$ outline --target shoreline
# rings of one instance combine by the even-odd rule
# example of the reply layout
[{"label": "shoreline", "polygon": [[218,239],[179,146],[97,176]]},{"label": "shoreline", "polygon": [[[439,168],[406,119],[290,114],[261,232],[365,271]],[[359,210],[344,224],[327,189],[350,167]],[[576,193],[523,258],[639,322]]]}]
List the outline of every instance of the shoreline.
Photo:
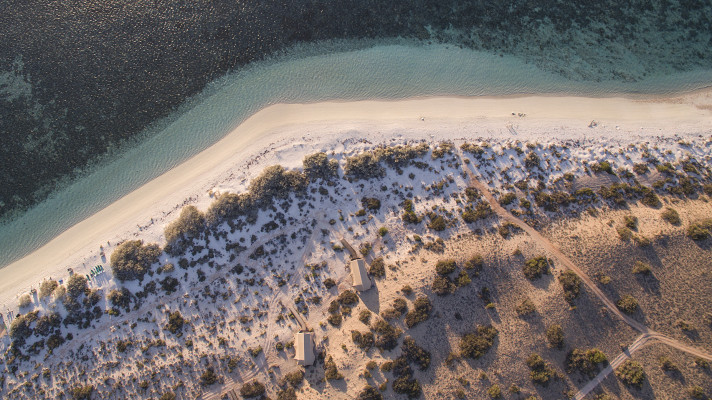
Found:
[{"label": "shoreline", "polygon": [[[466,137],[508,137],[521,140],[533,137],[564,138],[608,135],[629,140],[639,137],[709,134],[712,128],[712,89],[708,88],[680,95],[645,99],[533,95],[489,97],[441,97],[375,101],[336,101],[302,104],[276,104],[258,111],[210,147],[65,231],[28,255],[0,269],[0,303],[7,309],[17,309],[16,296],[38,286],[47,277],[60,278],[70,266],[80,271],[82,261],[90,268],[96,261],[107,266],[111,250],[117,241],[134,237],[162,244],[163,226],[171,221],[184,204],[194,204],[202,208],[211,201],[207,191],[225,186],[232,191],[243,189],[251,176],[255,176],[265,166],[281,162],[286,167],[299,166],[303,155],[326,149],[336,150],[340,141],[352,138],[354,133],[378,143],[422,139],[436,141]],[[99,245],[105,245],[107,260],[100,260]],[[593,119],[599,124],[596,128],[587,128]]]}]

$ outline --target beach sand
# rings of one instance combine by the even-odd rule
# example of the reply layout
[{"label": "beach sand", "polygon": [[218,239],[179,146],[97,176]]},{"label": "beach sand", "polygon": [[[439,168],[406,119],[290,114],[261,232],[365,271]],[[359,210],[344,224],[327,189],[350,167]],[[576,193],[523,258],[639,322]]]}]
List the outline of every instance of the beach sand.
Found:
[{"label": "beach sand", "polygon": [[[422,139],[433,141],[469,137],[508,137],[522,140],[552,137],[563,138],[607,137],[630,140],[675,135],[710,135],[712,131],[712,90],[703,90],[675,97],[642,99],[535,96],[488,98],[432,98],[391,101],[330,102],[310,104],[277,104],[259,111],[211,147],[72,227],[32,253],[0,270],[0,309],[17,309],[17,296],[39,286],[46,277],[57,279],[66,278],[68,267],[85,274],[95,264],[107,264],[113,245],[122,240],[137,238],[162,244],[163,227],[177,216],[177,210],[189,203],[204,209],[211,201],[210,190],[227,186],[232,190],[242,187],[265,166],[278,163],[288,167],[300,166],[303,155],[332,148],[348,151],[348,141],[362,139],[377,143],[392,143]],[[99,254],[100,246],[104,247],[106,259]],[[588,127],[594,120],[596,127]]]}]

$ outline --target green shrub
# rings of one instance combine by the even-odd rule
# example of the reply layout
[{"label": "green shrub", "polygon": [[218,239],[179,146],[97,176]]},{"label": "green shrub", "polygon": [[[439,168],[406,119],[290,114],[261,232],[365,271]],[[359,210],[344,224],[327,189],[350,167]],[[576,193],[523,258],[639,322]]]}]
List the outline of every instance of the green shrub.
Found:
[{"label": "green shrub", "polygon": [[661,214],[662,219],[669,223],[673,225],[678,225],[681,223],[681,219],[678,212],[675,209],[667,207]]},{"label": "green shrub", "polygon": [[493,399],[498,399],[502,397],[502,394],[501,389],[498,384],[493,384],[495,385],[490,386],[487,391],[489,397]]},{"label": "green shrub", "polygon": [[609,174],[614,175],[614,173],[611,164],[607,161],[603,161],[598,163],[594,163],[590,165],[590,169],[595,173],[598,173],[605,172]]},{"label": "green shrub", "polygon": [[599,371],[599,365],[607,365],[607,358],[599,349],[595,348],[584,350],[575,348],[568,353],[566,358],[567,372],[570,373],[577,371],[582,374],[587,375],[591,378]]},{"label": "green shrub", "polygon": [[338,300],[341,305],[354,305],[358,303],[359,302],[359,298],[357,294],[352,290],[346,290],[339,295]]},{"label": "green shrub", "polygon": [[461,356],[476,359],[481,357],[490,349],[493,344],[494,339],[498,333],[497,329],[490,325],[485,326],[478,326],[476,332],[464,335],[459,344]]},{"label": "green shrub", "polygon": [[629,241],[632,237],[633,236],[632,232],[628,227],[624,226],[620,226],[616,228],[616,230],[620,239],[624,241]]},{"label": "green shrub", "polygon": [[175,311],[169,314],[168,323],[165,328],[167,330],[173,334],[176,334],[182,331],[183,326],[185,321],[179,311]]},{"label": "green shrub", "polygon": [[298,400],[295,389],[291,387],[287,387],[287,388],[282,389],[277,392],[277,400]]},{"label": "green shrub", "polygon": [[544,274],[549,274],[549,267],[548,260],[543,256],[539,256],[526,261],[523,267],[523,272],[525,276],[530,280],[534,280],[540,278]]},{"label": "green shrub", "polygon": [[379,236],[383,237],[387,235],[388,233],[388,229],[385,227],[380,227],[378,231]]},{"label": "green shrub", "polygon": [[416,364],[420,370],[425,370],[429,367],[431,359],[431,354],[427,351],[421,347],[417,345],[414,339],[410,337],[405,337],[403,344],[403,354],[409,362]]},{"label": "green shrub", "polygon": [[549,346],[556,348],[562,348],[564,343],[564,334],[563,330],[561,326],[557,324],[553,324],[547,328],[546,332],[546,336]]},{"label": "green shrub", "polygon": [[688,388],[688,395],[693,398],[696,399],[703,399],[701,400],[707,399],[707,397],[702,387],[695,385]]},{"label": "green shrub", "polygon": [[323,286],[324,284],[325,288],[329,289],[335,286],[336,286],[336,282],[331,278],[328,278],[323,281]]},{"label": "green shrub", "polygon": [[336,313],[334,314],[330,314],[327,320],[331,325],[339,327],[342,322],[343,317],[342,316],[341,314]]},{"label": "green shrub", "polygon": [[448,277],[440,276],[436,276],[433,281],[432,286],[432,291],[439,296],[443,296],[449,294],[454,290],[454,286]]},{"label": "green shrub", "polygon": [[385,277],[386,272],[385,269],[385,265],[384,261],[382,257],[378,257],[371,262],[369,272],[370,275],[376,278],[381,278]]},{"label": "green shrub", "polygon": [[364,152],[362,153],[351,157],[347,157],[345,166],[344,167],[344,174],[348,177],[358,180],[376,178],[381,178],[385,176],[385,168],[381,165],[379,156],[373,152]]},{"label": "green shrub", "polygon": [[649,170],[647,164],[643,163],[637,163],[639,164],[634,164],[633,169],[634,172],[639,175],[643,175],[650,171]]},{"label": "green shrub", "polygon": [[18,305],[20,309],[23,309],[30,306],[32,303],[32,299],[29,294],[23,294],[18,300]]},{"label": "green shrub", "polygon": [[205,217],[196,207],[189,205],[183,208],[179,217],[165,228],[164,233],[166,240],[166,251],[173,255],[178,255],[185,251],[186,246],[191,243],[193,239],[198,238],[205,228]]},{"label": "green shrub", "polygon": [[712,229],[712,219],[707,219],[699,221],[690,224],[687,231],[687,235],[694,240],[701,240],[705,239],[710,236],[710,229]]},{"label": "green shrub", "polygon": [[533,353],[528,357],[526,361],[527,365],[530,369],[530,377],[533,383],[538,384],[543,386],[547,386],[551,378],[555,376],[555,372],[546,362],[539,354]]},{"label": "green shrub", "polygon": [[94,385],[85,385],[83,386],[77,386],[70,389],[69,392],[73,400],[90,400],[94,391]]},{"label": "green shrub", "polygon": [[50,296],[58,286],[58,282],[54,280],[50,279],[49,279],[42,281],[42,282],[40,286],[39,295],[40,298],[46,298]]},{"label": "green shrub", "polygon": [[651,268],[649,264],[640,261],[636,261],[632,269],[632,273],[637,274],[649,275],[651,272]]},{"label": "green shrub", "polygon": [[469,275],[466,271],[461,270],[455,280],[455,282],[456,286],[461,287],[468,285],[471,283],[471,279]]},{"label": "green shrub", "polygon": [[645,373],[641,365],[634,361],[630,360],[626,360],[615,372],[617,377],[626,385],[631,386],[641,387],[645,379]]},{"label": "green shrub", "polygon": [[413,293],[413,290],[410,285],[404,285],[401,289],[401,290],[405,295],[409,295]]},{"label": "green shrub", "polygon": [[469,260],[464,263],[463,268],[467,269],[468,270],[474,270],[477,274],[482,270],[484,263],[482,256],[478,254],[473,255]]},{"label": "green shrub", "polygon": [[422,296],[415,300],[413,305],[414,309],[406,314],[405,322],[407,327],[411,328],[418,324],[418,323],[423,322],[428,319],[432,310],[432,305],[428,297]]},{"label": "green shrub", "polygon": [[363,197],[361,200],[362,206],[366,209],[375,211],[379,210],[381,206],[381,202],[379,199],[375,198]]},{"label": "green shrub", "polygon": [[435,265],[436,271],[439,275],[446,276],[450,274],[455,271],[456,267],[456,261],[452,259],[446,259],[444,260],[439,260]]},{"label": "green shrub", "polygon": [[661,369],[668,372],[679,372],[679,369],[669,357],[665,356],[661,356],[658,360],[660,364]]},{"label": "green shrub", "polygon": [[637,300],[633,296],[629,295],[623,295],[620,300],[616,303],[619,309],[624,312],[628,314],[633,314],[638,310],[639,306]]},{"label": "green shrub", "polygon": [[296,388],[299,387],[302,383],[304,379],[304,374],[305,376],[304,370],[300,369],[293,372],[289,373],[285,375],[285,381],[291,385],[291,386]]},{"label": "green shrub", "polygon": [[359,321],[367,325],[370,323],[370,319],[372,314],[369,310],[365,309],[363,310],[361,310],[358,317]]},{"label": "green shrub", "polygon": [[336,365],[331,356],[329,356],[325,362],[325,378],[328,380],[338,380],[343,379],[343,375],[339,372]]},{"label": "green shrub", "polygon": [[379,390],[367,384],[359,393],[358,400],[382,400],[383,397]]},{"label": "green shrub", "polygon": [[541,161],[539,157],[535,152],[531,151],[530,151],[524,159],[525,167],[529,170],[536,168],[540,166]]},{"label": "green shrub", "polygon": [[427,225],[428,228],[437,231],[442,231],[446,229],[447,227],[447,222],[443,216],[439,215],[432,215],[430,221]]},{"label": "green shrub", "polygon": [[376,334],[375,340],[375,344],[381,351],[385,351],[394,349],[398,344],[398,338],[401,334],[401,332],[385,321],[380,319],[373,324],[372,328]]},{"label": "green shrub", "polygon": [[274,199],[287,199],[291,193],[303,191],[306,188],[307,182],[306,176],[301,172],[297,171],[287,171],[280,165],[274,165],[264,169],[261,174],[252,180],[247,188],[251,194],[254,205],[263,209],[271,205]]},{"label": "green shrub", "polygon": [[521,303],[517,305],[516,310],[517,314],[521,316],[523,316],[531,314],[536,312],[536,307],[532,300],[531,299],[527,297]]},{"label": "green shrub", "polygon": [[213,368],[209,367],[201,374],[200,379],[200,384],[203,386],[208,386],[213,384],[216,383],[218,378]]},{"label": "green shrub", "polygon": [[638,219],[636,216],[628,215],[624,217],[624,225],[628,228],[632,230],[637,230],[638,226]]},{"label": "green shrub", "polygon": [[355,331],[351,331],[352,340],[361,350],[367,351],[372,348],[375,343],[375,339],[373,333],[369,331],[363,333],[353,330]]},{"label": "green shrub", "polygon": [[506,206],[512,204],[517,198],[515,193],[505,193],[499,200],[499,202],[502,206]]},{"label": "green shrub", "polygon": [[246,192],[240,194],[228,193],[224,193],[217,197],[211,204],[205,214],[205,220],[207,224],[214,227],[223,222],[236,219],[241,216],[254,213],[254,198],[250,192]]},{"label": "green shrub", "polygon": [[464,210],[461,214],[462,219],[467,223],[473,223],[479,220],[483,220],[494,214],[488,202],[480,201],[473,209],[470,205],[466,206]]},{"label": "green shrub", "polygon": [[564,290],[564,296],[567,302],[572,303],[573,301],[580,294],[581,279],[576,273],[569,269],[566,269],[558,278],[558,279]]},{"label": "green shrub", "polygon": [[252,381],[254,382],[244,384],[240,390],[240,395],[245,398],[251,398],[263,395],[265,392],[265,386],[261,382],[257,381]]},{"label": "green shrub", "polygon": [[326,153],[320,152],[305,156],[303,160],[303,169],[307,179],[311,182],[321,179],[325,181],[329,181],[337,177],[338,171],[338,160],[329,160]]},{"label": "green shrub", "polygon": [[148,271],[152,264],[157,263],[162,250],[155,244],[149,244],[144,246],[142,241],[138,240],[124,242],[115,249],[111,256],[111,265],[114,276],[120,281],[123,282],[137,279],[142,280],[144,276]]}]

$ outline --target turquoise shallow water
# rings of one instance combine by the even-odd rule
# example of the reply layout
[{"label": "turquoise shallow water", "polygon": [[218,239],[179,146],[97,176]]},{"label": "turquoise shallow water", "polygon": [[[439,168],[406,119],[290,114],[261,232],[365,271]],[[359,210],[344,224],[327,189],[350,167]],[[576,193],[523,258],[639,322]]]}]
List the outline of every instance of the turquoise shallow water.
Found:
[{"label": "turquoise shallow water", "polygon": [[416,46],[398,45],[376,46],[353,51],[307,56],[303,55],[319,53],[317,45],[281,57],[277,60],[262,62],[213,82],[204,92],[179,109],[175,114],[153,127],[147,139],[91,172],[11,222],[0,227],[0,265],[4,266],[37,248],[71,226],[214,143],[255,112],[271,104],[286,102],[292,103],[330,100],[397,99],[419,96],[442,96],[451,95],[472,96],[552,93],[593,96],[664,94],[699,89],[712,84],[712,70],[700,70],[674,75],[657,76],[633,83],[605,81],[596,83],[575,81],[544,71],[513,56],[501,56],[443,45]]}]

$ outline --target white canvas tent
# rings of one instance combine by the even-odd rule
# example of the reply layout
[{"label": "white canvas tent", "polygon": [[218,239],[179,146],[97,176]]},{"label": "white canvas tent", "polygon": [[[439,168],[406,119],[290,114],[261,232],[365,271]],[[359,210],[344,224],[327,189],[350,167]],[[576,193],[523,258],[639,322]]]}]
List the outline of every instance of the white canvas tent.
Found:
[{"label": "white canvas tent", "polygon": [[315,362],[314,348],[314,344],[313,333],[300,331],[295,336],[295,359],[299,365],[311,365]]},{"label": "white canvas tent", "polygon": [[357,260],[352,260],[350,266],[352,278],[352,283],[354,288],[360,291],[365,291],[371,288],[371,281],[366,270],[365,265],[365,260],[361,259],[355,259]]}]

